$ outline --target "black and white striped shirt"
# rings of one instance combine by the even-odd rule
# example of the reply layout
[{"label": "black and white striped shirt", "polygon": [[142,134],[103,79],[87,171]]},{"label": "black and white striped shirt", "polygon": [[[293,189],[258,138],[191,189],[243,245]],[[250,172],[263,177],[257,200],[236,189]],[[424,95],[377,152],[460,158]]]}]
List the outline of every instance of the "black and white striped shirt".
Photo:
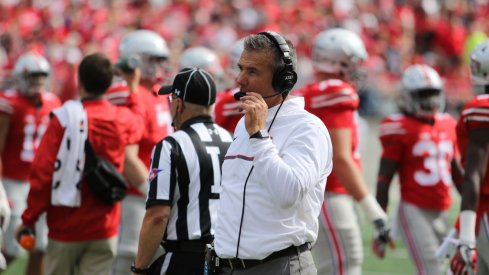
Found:
[{"label": "black and white striped shirt", "polygon": [[184,123],[179,131],[173,133],[157,144],[153,150],[151,169],[149,179],[150,187],[146,204],[147,208],[158,204],[169,205],[171,209],[164,240],[178,241],[203,239],[208,240],[214,233],[214,227],[217,215],[218,202],[221,185],[221,167],[226,152],[232,140],[230,133],[213,122],[210,116],[200,116],[191,119]]}]

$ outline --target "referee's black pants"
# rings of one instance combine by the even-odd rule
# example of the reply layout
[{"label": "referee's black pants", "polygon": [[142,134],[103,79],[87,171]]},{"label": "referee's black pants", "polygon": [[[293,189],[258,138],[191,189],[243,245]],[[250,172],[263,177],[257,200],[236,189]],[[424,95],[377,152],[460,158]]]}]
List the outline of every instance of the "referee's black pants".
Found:
[{"label": "referee's black pants", "polygon": [[175,252],[167,252],[160,257],[151,265],[150,270],[147,274],[150,275],[158,275],[162,274],[171,275],[201,275],[204,273],[205,257],[205,252],[174,251]]}]

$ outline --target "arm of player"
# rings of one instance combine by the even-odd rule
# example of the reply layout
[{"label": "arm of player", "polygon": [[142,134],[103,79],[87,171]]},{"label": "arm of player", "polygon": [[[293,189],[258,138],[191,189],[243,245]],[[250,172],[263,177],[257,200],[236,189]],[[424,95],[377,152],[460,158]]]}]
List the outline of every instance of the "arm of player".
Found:
[{"label": "arm of player", "polygon": [[333,154],[334,172],[342,184],[353,198],[358,202],[365,212],[369,220],[373,223],[375,231],[372,246],[377,256],[382,257],[385,253],[384,245],[388,243],[394,244],[390,242],[389,233],[389,229],[387,223],[387,215],[370,193],[363,177],[353,158],[351,150],[352,138],[351,128],[334,128],[329,130],[333,145]]},{"label": "arm of player", "polygon": [[459,194],[462,194],[462,183],[464,175],[464,170],[460,162],[459,158],[454,157],[451,162],[451,175],[453,183]]},{"label": "arm of player", "polygon": [[131,93],[138,93],[138,87],[140,82],[141,76],[141,69],[136,67],[133,71],[129,72],[125,72],[116,66],[115,67],[116,69],[118,74],[125,80]]},{"label": "arm of player", "polygon": [[139,238],[138,249],[137,255],[134,264],[135,267],[141,269],[145,269],[149,267],[160,243],[164,235],[166,228],[170,212],[170,206],[159,204],[161,205],[154,205],[148,208],[144,216]]},{"label": "arm of player", "polygon": [[377,185],[376,198],[380,206],[386,211],[388,206],[389,194],[388,195],[391,181],[398,169],[399,163],[395,161],[385,158],[381,158],[380,164],[377,181]]},{"label": "arm of player", "polygon": [[480,186],[485,174],[489,156],[489,139],[487,138],[489,135],[489,128],[482,129],[475,129],[470,131],[469,135],[469,139],[466,151],[465,173],[462,186],[463,186],[461,211],[467,210],[476,211],[480,192]]},{"label": "arm of player", "polygon": [[355,163],[351,151],[351,130],[348,128],[334,128],[329,130],[333,146],[333,155],[334,171],[341,183],[347,190],[352,197],[361,205],[371,222],[373,222],[379,219],[387,220],[387,216],[384,211],[375,200],[369,191],[365,181],[359,169]]},{"label": "arm of player", "polygon": [[[376,197],[377,201],[382,208],[386,211],[388,204],[389,199],[388,195],[390,184],[394,175],[397,171],[399,166],[398,162],[385,158],[381,158],[379,172],[378,171],[377,190]],[[385,258],[385,249],[386,243],[390,245],[391,249],[394,249],[394,242],[390,239],[389,232],[390,231],[387,225],[378,224],[381,228],[377,228],[373,238],[371,246],[374,253],[377,257],[381,258]]]},{"label": "arm of player", "polygon": [[123,174],[132,186],[133,185],[136,189],[138,189],[142,194],[147,195],[148,185],[147,180],[148,174],[148,170],[146,166],[143,162],[138,156],[139,146],[138,144],[131,144],[126,146],[125,151],[124,165]]},{"label": "arm of player", "polygon": [[462,201],[461,203],[459,245],[455,256],[452,258],[450,267],[455,274],[462,274],[468,270],[473,270],[475,266],[473,259],[476,238],[475,233],[475,229],[477,220],[476,216],[476,212],[478,205],[481,183],[485,176],[489,155],[489,141],[487,138],[489,135],[489,128],[477,128],[469,131],[469,138],[466,150],[466,155],[465,172],[462,184]]},{"label": "arm of player", "polygon": [[356,165],[352,155],[352,151],[351,147],[352,141],[352,131],[348,128],[335,128],[331,129],[328,129],[330,134],[333,146],[333,154],[334,172],[340,181],[342,185],[346,188],[348,192],[356,201],[360,201],[368,195],[369,191],[360,171]]}]

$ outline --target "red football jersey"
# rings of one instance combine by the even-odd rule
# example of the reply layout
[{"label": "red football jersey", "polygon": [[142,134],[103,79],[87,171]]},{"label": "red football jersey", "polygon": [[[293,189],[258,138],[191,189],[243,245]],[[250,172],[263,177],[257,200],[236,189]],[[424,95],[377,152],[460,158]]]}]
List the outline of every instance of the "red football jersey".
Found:
[{"label": "red football jersey", "polygon": [[3,173],[2,177],[22,181],[27,181],[29,177],[32,162],[39,144],[49,122],[49,115],[52,109],[59,107],[61,103],[58,97],[51,93],[44,93],[41,98],[42,102],[41,106],[37,107],[23,95],[19,92],[12,90],[8,90],[0,94],[0,115],[5,115],[10,117],[10,125],[4,150],[1,156],[3,167]]},{"label": "red football jersey", "polygon": [[215,107],[215,123],[226,129],[231,133],[234,133],[235,128],[240,119],[242,118],[243,114],[237,110],[238,102],[234,98],[234,93],[239,92],[239,88],[227,90],[218,94]]},{"label": "red football jersey", "polygon": [[[151,91],[140,85],[138,89],[137,97],[143,107],[144,111],[145,130],[142,138],[139,142],[139,151],[138,156],[145,164],[149,171],[151,160],[151,156],[154,145],[172,132],[171,121],[172,121],[167,96],[159,95]],[[125,81],[121,80],[113,83],[106,95],[106,97],[112,104],[124,106],[127,105],[127,98],[130,93]],[[141,194],[130,184],[129,189],[130,194]]]},{"label": "red football jersey", "polygon": [[[489,128],[489,94],[484,94],[475,97],[475,98],[467,102],[462,110],[457,126],[458,145],[462,156],[462,163],[465,163],[465,155],[468,139],[468,132],[473,129]],[[480,193],[480,203],[479,208],[485,211],[489,211],[489,163],[485,170],[486,172],[481,184]]]},{"label": "red football jersey", "polygon": [[[308,85],[298,90],[294,91],[295,95],[303,96],[305,100],[305,109],[320,118],[324,123],[328,129],[348,128],[351,129],[352,137],[351,151],[354,159],[359,168],[361,169],[358,136],[358,115],[357,110],[359,102],[358,96],[355,90],[351,85],[344,81],[336,79],[332,79],[322,81],[318,83]],[[327,180],[326,191],[345,194],[348,194],[347,190],[344,188],[335,174],[335,170],[333,166],[333,171]]]},{"label": "red football jersey", "polygon": [[456,122],[449,114],[436,114],[433,124],[427,123],[408,115],[396,114],[387,117],[381,122],[379,133],[383,149],[382,157],[399,163],[398,170],[401,188],[401,198],[405,201],[423,208],[438,210],[445,210],[449,208],[451,203],[450,189],[452,184],[451,171],[451,161],[458,154],[456,135]]}]

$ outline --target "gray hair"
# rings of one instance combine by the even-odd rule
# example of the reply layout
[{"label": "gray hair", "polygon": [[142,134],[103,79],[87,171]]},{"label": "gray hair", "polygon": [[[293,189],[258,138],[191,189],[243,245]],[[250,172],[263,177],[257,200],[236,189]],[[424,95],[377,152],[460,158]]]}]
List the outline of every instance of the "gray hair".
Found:
[{"label": "gray hair", "polygon": [[[272,68],[275,72],[276,71],[280,70],[286,66],[283,59],[283,53],[275,42],[271,40],[266,36],[262,34],[251,34],[245,38],[244,43],[244,51],[267,51],[273,53],[275,61]],[[282,36],[286,41],[290,50],[290,56],[292,60],[293,69],[296,70],[297,64],[297,57],[295,49],[293,45],[289,40]]]}]

